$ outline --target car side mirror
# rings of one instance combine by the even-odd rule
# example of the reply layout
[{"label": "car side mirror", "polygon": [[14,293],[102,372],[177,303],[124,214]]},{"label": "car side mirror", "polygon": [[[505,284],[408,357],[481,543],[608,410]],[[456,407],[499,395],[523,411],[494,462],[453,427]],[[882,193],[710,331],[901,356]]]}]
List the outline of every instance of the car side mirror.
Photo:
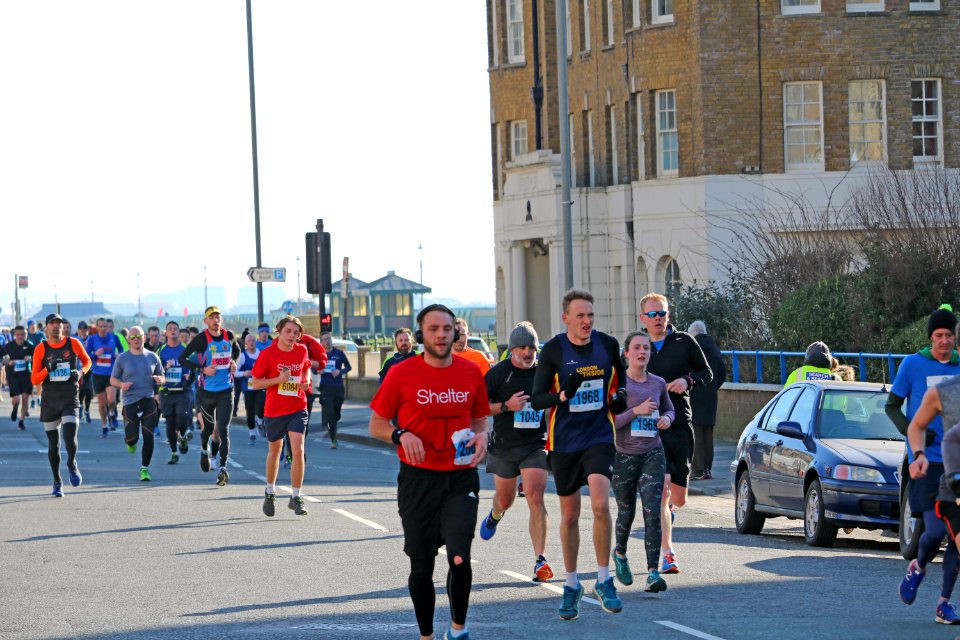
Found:
[{"label": "car side mirror", "polygon": [[798,439],[802,439],[805,437],[802,430],[800,423],[791,421],[785,421],[779,423],[776,428],[777,433],[784,436]]}]

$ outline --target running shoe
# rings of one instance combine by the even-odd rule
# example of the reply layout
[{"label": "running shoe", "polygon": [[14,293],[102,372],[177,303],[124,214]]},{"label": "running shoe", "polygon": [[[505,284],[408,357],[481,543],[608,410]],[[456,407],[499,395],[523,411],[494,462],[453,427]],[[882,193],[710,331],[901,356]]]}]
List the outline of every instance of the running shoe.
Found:
[{"label": "running shoe", "polygon": [[550,566],[545,557],[541,555],[536,562],[533,580],[535,582],[546,582],[553,578],[554,574]]},{"label": "running shoe", "polygon": [[109,430],[105,425],[102,429],[102,432],[100,437],[103,439],[107,438],[109,434]]},{"label": "running shoe", "polygon": [[87,424],[91,424],[91,418],[89,410],[85,410],[84,413],[84,417],[86,425]]},{"label": "running shoe", "polygon": [[[491,510],[481,523],[480,528],[480,537],[484,540],[490,540],[495,535],[499,520],[494,519],[492,513],[492,508]],[[501,521],[503,516],[501,515]]]},{"label": "running shoe", "polygon": [[609,613],[619,613],[622,609],[622,603],[617,594],[614,582],[613,577],[609,577],[606,581],[602,582],[598,580],[595,584],[593,591],[600,603],[603,610]]},{"label": "running shoe", "polygon": [[19,406],[14,406],[11,413],[11,418],[10,416],[11,421],[17,421],[18,407]]},{"label": "running shoe", "polygon": [[283,469],[287,469],[291,468],[292,458],[292,456],[285,456],[283,459]]},{"label": "running shoe", "polygon": [[564,584],[563,591],[562,602],[558,612],[562,620],[574,620],[578,618],[579,614],[579,605],[584,592],[582,584],[578,583],[577,588],[572,588]]},{"label": "running shoe", "polygon": [[664,574],[676,574],[680,573],[677,562],[675,553],[665,553],[660,571]]},{"label": "running shoe", "polygon": [[308,512],[304,505],[304,501],[302,496],[298,496],[294,497],[292,496],[288,503],[288,508],[294,511],[296,515],[307,515]]},{"label": "running shoe", "polygon": [[953,604],[949,602],[943,602],[938,605],[936,611],[935,622],[943,624],[952,625],[960,624],[960,616],[958,616]]},{"label": "running shoe", "polygon": [[226,485],[229,481],[229,474],[225,467],[221,467],[218,474],[216,484],[222,487]]},{"label": "running shoe", "polygon": [[262,508],[264,514],[269,517],[273,517],[275,514],[275,494],[272,494],[265,491],[265,496]]},{"label": "running shoe", "polygon": [[54,497],[63,497],[62,484],[59,482],[55,482],[53,485],[53,489],[51,495]]},{"label": "running shoe", "polygon": [[695,471],[690,474],[689,479],[692,481],[700,481],[708,479],[707,476],[706,471]]},{"label": "running shoe", "polygon": [[113,431],[117,430],[118,426],[118,420],[117,416],[113,415],[109,418],[110,425],[110,429]]},{"label": "running shoe", "polygon": [[612,555],[613,557],[615,568],[615,574],[617,578],[623,585],[627,586],[632,585],[634,580],[632,572],[629,566],[628,560],[625,556],[621,557],[614,551]]},{"label": "running shoe", "polygon": [[203,472],[210,472],[210,459],[206,451],[201,451],[200,462],[200,467]]},{"label": "running shoe", "polygon": [[187,438],[183,436],[178,436],[178,449],[180,454],[187,454],[189,447]]},{"label": "running shoe", "polygon": [[20,419],[18,423],[18,429],[22,431],[26,430],[25,429],[25,424],[23,419]]},{"label": "running shoe", "polygon": [[136,444],[127,444],[126,446],[129,453],[133,454],[136,453],[137,449]]},{"label": "running shoe", "polygon": [[79,470],[78,466],[74,465],[72,468],[68,466],[68,470],[70,482],[71,486],[75,487],[79,487],[82,483],[82,476]]},{"label": "running shoe", "polygon": [[901,599],[905,604],[909,605],[913,603],[917,595],[918,589],[925,576],[925,572],[920,569],[916,559],[914,559],[908,566],[908,570],[905,576],[901,581],[899,585],[899,594]]},{"label": "running shoe", "polygon": [[185,437],[187,441],[192,441],[194,429],[193,428],[189,428],[186,433]]},{"label": "running shoe", "polygon": [[266,436],[264,420],[260,417],[256,417],[255,420],[256,428],[260,436],[265,438]]},{"label": "running shoe", "polygon": [[249,439],[249,444],[251,445],[255,445],[256,443],[257,436],[254,432],[250,432]]},{"label": "running shoe", "polygon": [[35,408],[35,398],[31,397],[30,402],[30,408]]},{"label": "running shoe", "polygon": [[171,452],[171,456],[167,464],[170,465],[178,464],[179,460],[179,456],[176,452],[172,453]]},{"label": "running shoe", "polygon": [[519,497],[525,497],[525,494],[522,481],[518,484],[517,495]]},{"label": "running shoe", "polygon": [[466,631],[458,636],[453,636],[449,629],[444,633],[442,640],[470,640],[470,635],[468,631]]},{"label": "running shoe", "polygon": [[338,444],[336,440],[335,439],[331,441],[330,449],[334,450],[338,448]]},{"label": "running shoe", "polygon": [[209,465],[210,469],[213,469],[217,467],[217,456],[215,455],[210,455],[209,458]]},{"label": "running shoe", "polygon": [[667,584],[656,569],[653,569],[649,571],[645,586],[643,591],[655,593],[667,590]]},{"label": "running shoe", "polygon": [[140,480],[144,482],[148,482],[152,480],[149,470],[146,468],[141,468],[139,476]]}]

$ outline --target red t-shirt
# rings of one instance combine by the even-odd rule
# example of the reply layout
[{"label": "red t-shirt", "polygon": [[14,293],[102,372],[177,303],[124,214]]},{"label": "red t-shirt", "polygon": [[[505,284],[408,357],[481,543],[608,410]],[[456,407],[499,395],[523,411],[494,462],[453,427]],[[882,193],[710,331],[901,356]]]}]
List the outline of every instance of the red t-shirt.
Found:
[{"label": "red t-shirt", "polygon": [[[456,431],[469,428],[471,419],[489,415],[489,403],[483,376],[477,366],[466,360],[457,357],[449,367],[436,368],[427,364],[421,356],[410,358],[391,368],[369,406],[380,416],[389,419],[396,418],[398,425],[421,438],[425,451],[425,460],[418,467],[434,470],[447,471],[466,468],[453,463],[457,451],[451,438]],[[402,446],[397,448],[399,458],[408,464]]]},{"label": "red t-shirt", "polygon": [[281,350],[276,341],[260,352],[251,372],[252,378],[267,379],[277,377],[284,366],[289,367],[291,374],[287,383],[271,386],[267,390],[264,412],[264,417],[278,417],[305,410],[307,406],[306,394],[296,383],[308,380],[310,363],[307,354],[307,349],[303,344],[295,343],[292,350],[288,352]]}]

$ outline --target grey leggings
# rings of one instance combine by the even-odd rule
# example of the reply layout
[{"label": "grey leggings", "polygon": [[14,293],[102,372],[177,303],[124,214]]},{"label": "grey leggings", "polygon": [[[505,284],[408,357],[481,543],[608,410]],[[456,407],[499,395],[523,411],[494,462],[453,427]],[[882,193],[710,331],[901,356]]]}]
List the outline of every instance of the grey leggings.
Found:
[{"label": "grey leggings", "polygon": [[643,454],[626,454],[616,452],[612,482],[618,508],[615,530],[616,549],[622,556],[626,554],[627,544],[635,517],[638,489],[641,497],[645,532],[644,539],[647,562],[647,568],[657,568],[660,554],[661,530],[661,503],[666,465],[662,446]]}]

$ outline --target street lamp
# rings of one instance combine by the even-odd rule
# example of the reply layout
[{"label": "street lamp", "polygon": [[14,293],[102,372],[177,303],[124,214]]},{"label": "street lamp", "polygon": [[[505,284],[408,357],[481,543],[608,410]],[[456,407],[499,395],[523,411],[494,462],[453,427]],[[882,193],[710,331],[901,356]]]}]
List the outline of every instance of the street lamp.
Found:
[{"label": "street lamp", "polygon": [[207,280],[207,265],[204,265],[204,309],[208,308],[208,301]]},{"label": "street lamp", "polygon": [[422,288],[423,286],[423,261],[422,257],[423,253],[423,248],[422,243],[418,246],[419,264],[419,269],[420,281],[419,283],[421,287],[420,298],[420,309],[423,309],[424,305]]},{"label": "street lamp", "polygon": [[302,315],[301,300],[301,291],[300,268],[300,255],[296,256],[297,270],[297,314],[298,316]]}]

